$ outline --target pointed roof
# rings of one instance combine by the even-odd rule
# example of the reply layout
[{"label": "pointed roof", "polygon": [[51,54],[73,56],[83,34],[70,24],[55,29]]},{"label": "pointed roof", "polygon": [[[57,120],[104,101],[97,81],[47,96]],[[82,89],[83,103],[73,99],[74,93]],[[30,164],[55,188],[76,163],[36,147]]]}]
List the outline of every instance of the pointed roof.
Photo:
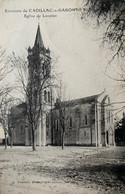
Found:
[{"label": "pointed roof", "polygon": [[41,47],[45,47],[44,46],[41,34],[40,29],[39,23],[38,26],[35,40],[34,46],[37,46],[43,48]]}]

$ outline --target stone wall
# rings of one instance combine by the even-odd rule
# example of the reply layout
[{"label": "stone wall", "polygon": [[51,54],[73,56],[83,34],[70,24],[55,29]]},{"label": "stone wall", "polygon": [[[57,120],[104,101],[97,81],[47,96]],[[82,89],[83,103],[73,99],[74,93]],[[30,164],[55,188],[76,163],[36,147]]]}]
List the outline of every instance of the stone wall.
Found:
[{"label": "stone wall", "polygon": [[[96,144],[95,135],[95,113],[94,104],[93,102],[91,103],[80,104],[73,106],[71,106],[70,109],[70,115],[66,126],[65,133],[65,145],[80,145],[93,146]],[[53,144],[56,145],[60,145],[61,143],[61,136],[62,134],[61,129],[62,131],[60,124],[59,111],[58,107],[56,110],[56,108],[52,110],[53,118]],[[57,122],[58,120],[58,128],[56,127],[54,123]],[[70,117],[72,120],[72,126],[70,126]],[[67,112],[69,111],[69,107],[67,108],[66,109],[66,114],[68,114]]]},{"label": "stone wall", "polygon": [[9,133],[13,140],[13,145],[29,145],[30,143],[30,139],[29,130],[27,125],[26,108],[25,103],[24,103],[22,104],[21,104],[11,109],[11,115],[9,117]]}]

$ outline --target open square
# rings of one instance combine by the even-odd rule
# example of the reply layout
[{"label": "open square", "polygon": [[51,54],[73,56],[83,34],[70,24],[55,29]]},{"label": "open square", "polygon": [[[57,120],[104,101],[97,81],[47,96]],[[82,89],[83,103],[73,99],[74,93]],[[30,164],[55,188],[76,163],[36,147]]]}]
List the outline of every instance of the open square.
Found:
[{"label": "open square", "polygon": [[0,150],[1,153],[0,158],[0,193],[3,194],[25,194],[23,193],[30,194],[38,193],[46,194],[50,193],[57,194],[68,194],[72,193],[77,194],[93,194],[108,193],[106,194],[124,193],[125,189],[125,148],[123,147],[98,148],[94,147],[72,147],[68,146],[63,150],[59,147],[45,146],[47,147],[37,147],[37,151],[35,152],[32,151],[31,147],[19,147],[19,146],[11,148],[9,146],[6,151],[1,145]]}]

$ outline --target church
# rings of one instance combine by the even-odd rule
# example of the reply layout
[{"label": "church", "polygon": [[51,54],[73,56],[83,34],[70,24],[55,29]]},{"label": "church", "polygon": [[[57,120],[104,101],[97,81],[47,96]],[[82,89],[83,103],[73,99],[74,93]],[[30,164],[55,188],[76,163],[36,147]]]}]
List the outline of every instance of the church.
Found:
[{"label": "church", "polygon": [[[105,146],[114,145],[114,126],[113,119],[112,108],[109,95],[107,94],[105,89],[102,93],[92,96],[61,102],[58,98],[54,101],[52,94],[53,87],[47,87],[47,83],[43,83],[39,80],[37,87],[39,83],[39,88],[43,87],[40,93],[39,98],[40,100],[35,103],[40,103],[41,108],[42,112],[40,112],[39,116],[39,120],[35,136],[36,145],[39,146],[53,145],[57,145],[57,146],[62,144],[62,134],[63,136],[62,127],[62,123],[65,124],[65,136],[64,141],[65,145],[71,145],[90,146],[94,146],[98,147]],[[45,48],[41,34],[40,30],[40,26],[38,25],[34,46],[28,49],[28,83],[27,87],[30,92],[30,85],[33,80],[34,73],[37,77],[38,73],[41,77],[45,77],[51,74],[51,54],[50,50]],[[8,129],[9,127],[10,136],[13,140],[13,145],[23,145],[28,146],[32,145],[31,131],[28,119],[26,108],[26,102],[11,109],[11,113],[9,116],[9,120]],[[35,106],[31,106],[32,112],[33,112]],[[36,99],[33,97],[34,101]]]}]

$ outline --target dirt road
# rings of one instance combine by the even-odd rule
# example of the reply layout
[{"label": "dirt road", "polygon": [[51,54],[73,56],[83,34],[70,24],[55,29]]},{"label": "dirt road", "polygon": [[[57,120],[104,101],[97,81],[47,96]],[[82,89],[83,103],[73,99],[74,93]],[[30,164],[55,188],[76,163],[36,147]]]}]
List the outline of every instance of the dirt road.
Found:
[{"label": "dirt road", "polygon": [[93,194],[118,194],[125,193],[125,147],[107,148],[101,148],[79,147],[67,147],[63,150],[61,150],[61,147],[54,147],[48,146],[46,147],[38,147],[36,152],[32,152],[31,147],[15,147],[4,150],[4,147],[0,147],[0,194],[40,194]]}]

